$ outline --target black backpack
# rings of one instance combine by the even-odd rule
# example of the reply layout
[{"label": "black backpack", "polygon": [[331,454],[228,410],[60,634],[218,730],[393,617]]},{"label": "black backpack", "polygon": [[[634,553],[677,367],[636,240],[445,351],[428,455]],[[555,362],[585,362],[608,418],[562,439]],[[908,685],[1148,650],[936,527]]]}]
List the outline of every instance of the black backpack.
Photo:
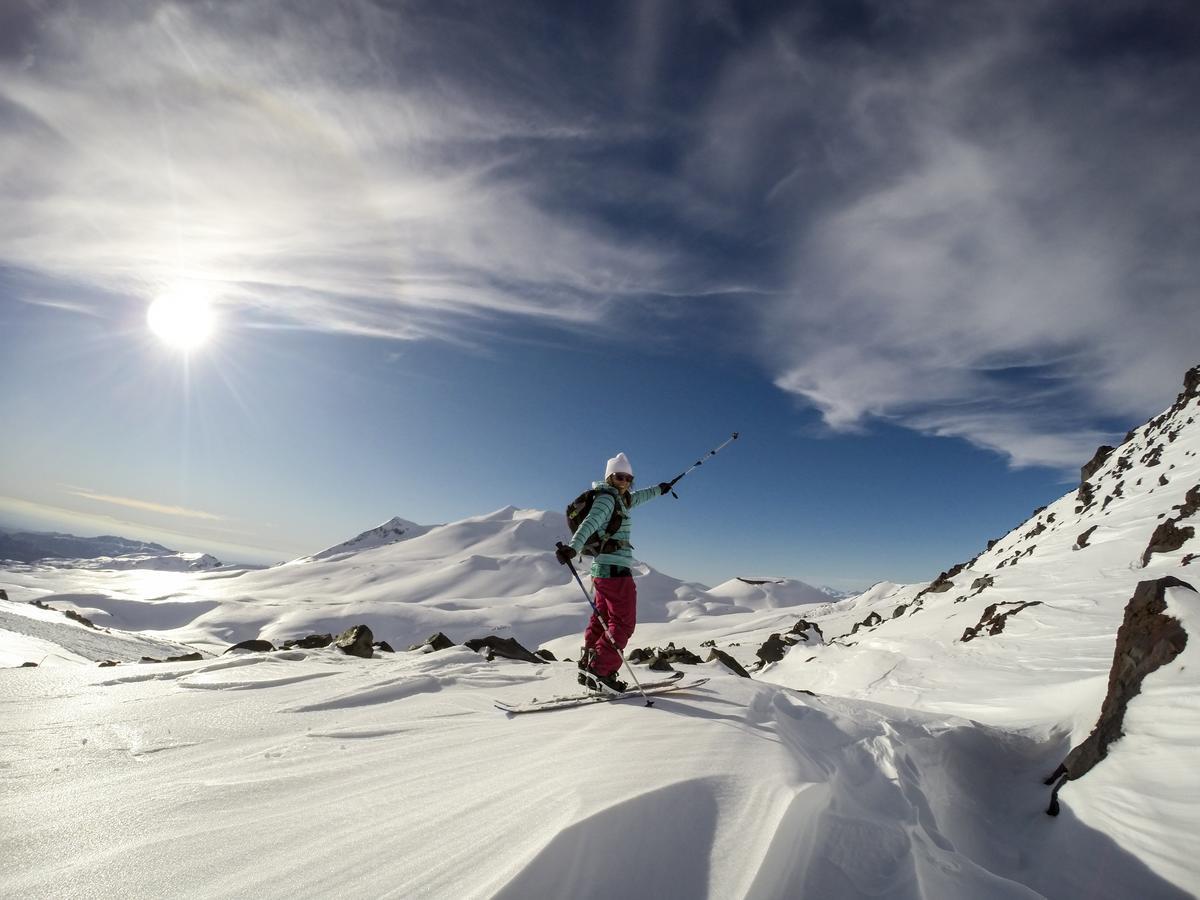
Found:
[{"label": "black backpack", "polygon": [[570,503],[566,510],[567,522],[573,535],[590,513],[596,497],[600,493],[610,494],[615,499],[614,512],[604,529],[595,531],[587,540],[582,549],[582,555],[591,556],[613,552],[622,545],[611,538],[622,526],[624,518],[621,512],[621,504],[619,496],[615,489],[606,486],[586,490]]}]

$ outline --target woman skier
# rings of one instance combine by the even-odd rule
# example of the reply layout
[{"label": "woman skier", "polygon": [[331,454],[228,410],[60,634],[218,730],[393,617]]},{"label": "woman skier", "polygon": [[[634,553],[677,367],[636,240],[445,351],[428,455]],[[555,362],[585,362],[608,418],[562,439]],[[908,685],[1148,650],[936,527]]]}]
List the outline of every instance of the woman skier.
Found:
[{"label": "woman skier", "polygon": [[[563,545],[555,552],[560,563],[566,564],[583,550],[588,539],[598,532],[605,537],[591,567],[595,595],[594,602],[596,608],[585,631],[579,666],[579,682],[593,690],[602,692],[625,693],[627,685],[616,677],[622,662],[621,654],[636,626],[636,588],[631,569],[634,560],[630,541],[632,508],[672,490],[673,481],[636,491],[631,491],[634,479],[632,466],[624,453],[620,452],[607,462],[604,481],[593,483],[594,497],[590,511],[576,530],[568,545]],[[619,516],[619,525],[610,534],[607,530],[613,523],[614,515]],[[612,642],[605,634],[606,623]]]}]

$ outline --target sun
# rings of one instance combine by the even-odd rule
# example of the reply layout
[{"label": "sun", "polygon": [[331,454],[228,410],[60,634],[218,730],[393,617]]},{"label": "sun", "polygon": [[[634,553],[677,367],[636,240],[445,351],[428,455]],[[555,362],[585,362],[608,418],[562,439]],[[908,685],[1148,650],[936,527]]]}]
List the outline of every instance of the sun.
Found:
[{"label": "sun", "polygon": [[149,305],[147,319],[150,330],[167,345],[186,352],[197,349],[209,340],[215,328],[216,316],[211,300],[200,292],[193,290],[176,289],[161,294]]}]

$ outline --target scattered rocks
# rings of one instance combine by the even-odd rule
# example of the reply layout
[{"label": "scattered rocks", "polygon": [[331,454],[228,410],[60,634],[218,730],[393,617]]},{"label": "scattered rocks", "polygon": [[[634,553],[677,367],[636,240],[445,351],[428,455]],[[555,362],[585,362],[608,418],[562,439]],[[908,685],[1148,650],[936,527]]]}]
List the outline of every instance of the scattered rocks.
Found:
[{"label": "scattered rocks", "polygon": [[787,634],[798,636],[801,639],[807,642],[811,642],[814,640],[819,643],[824,643],[824,635],[819,625],[801,618],[797,620]]},{"label": "scattered rocks", "polygon": [[92,629],[96,629],[97,627],[94,623],[84,616],[73,610],[61,610],[64,616],[85,626]]},{"label": "scattered rocks", "polygon": [[1123,622],[1118,631],[1107,691],[1096,726],[1085,741],[1072,750],[1044,784],[1055,785],[1047,813],[1056,816],[1059,811],[1057,794],[1066,781],[1082,777],[1106,756],[1111,743],[1122,736],[1123,719],[1129,701],[1138,694],[1146,676],[1176,658],[1187,644],[1188,636],[1178,620],[1166,614],[1165,590],[1172,587],[1193,588],[1188,584],[1171,576],[1139,583],[1125,610]]},{"label": "scattered rocks", "polygon": [[226,654],[236,652],[271,652],[276,649],[270,641],[258,639],[251,639],[235,644],[223,652]]},{"label": "scattered rocks", "polygon": [[751,677],[744,667],[739,663],[729,654],[714,647],[712,647],[706,662],[718,661],[739,676],[747,678]]},{"label": "scattered rocks", "polygon": [[872,612],[863,620],[852,627],[850,634],[856,634],[861,627],[873,627],[879,625],[884,621],[881,615],[877,612]]},{"label": "scattered rocks", "polygon": [[434,652],[450,648],[457,645],[442,632],[437,632],[427,638],[424,642],[413,645],[408,648],[409,652],[414,652],[418,651],[427,653]]},{"label": "scattered rocks", "polygon": [[373,634],[366,624],[354,626],[346,630],[334,641],[334,645],[348,655],[370,659],[373,655]]},{"label": "scattered rocks", "polygon": [[281,649],[320,649],[328,646],[333,642],[333,638],[331,634],[312,634],[300,639],[290,639],[286,641],[281,645]]},{"label": "scattered rocks", "polygon": [[1179,519],[1187,518],[1196,514],[1200,509],[1200,483],[1189,490],[1185,497],[1184,503],[1172,508],[1179,512]]},{"label": "scattered rocks", "polygon": [[546,664],[547,660],[533,653],[523,646],[513,638],[505,638],[489,635],[489,636],[466,641],[464,645],[473,651],[482,652],[488,661],[492,661],[497,657],[539,664]]},{"label": "scattered rocks", "polygon": [[980,592],[985,589],[994,585],[994,577],[988,573],[975,579],[970,586],[972,591]]},{"label": "scattered rocks", "polygon": [[[994,603],[985,608],[984,612],[977,626],[967,628],[960,640],[965,643],[971,641],[986,629],[987,634],[993,636],[1003,632],[1008,618],[1027,608],[1038,605],[1042,605],[1042,601],[1030,601],[1026,602]],[[996,615],[1000,606],[1013,606],[1014,608]]]},{"label": "scattered rocks", "polygon": [[635,650],[628,656],[631,663],[648,663],[650,669],[657,671],[674,671],[672,664],[698,665],[704,662],[702,658],[685,647],[677,647],[671,642],[664,648],[642,648]]},{"label": "scattered rocks", "polygon": [[1075,513],[1081,513],[1087,510],[1094,502],[1094,489],[1090,483],[1086,480],[1081,483],[1076,496],[1077,504],[1075,508]]}]

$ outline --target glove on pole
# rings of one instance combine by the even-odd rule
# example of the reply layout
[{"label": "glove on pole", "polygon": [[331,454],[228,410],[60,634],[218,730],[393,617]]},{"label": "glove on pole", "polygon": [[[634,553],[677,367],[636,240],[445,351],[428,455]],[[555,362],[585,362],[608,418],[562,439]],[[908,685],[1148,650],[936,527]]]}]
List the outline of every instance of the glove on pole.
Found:
[{"label": "glove on pole", "polygon": [[739,436],[739,432],[734,432],[731,437],[724,442],[719,446],[711,450],[694,463],[691,467],[667,483],[670,494],[679,500],[678,496],[673,490],[673,485],[696,468],[702,465],[706,460],[720,452],[726,446],[730,443],[736,440]]},{"label": "glove on pole", "polygon": [[[604,633],[609,642],[617,652],[635,684],[645,700],[647,706],[652,706],[653,702],[646,694],[621,649],[616,643],[609,630],[608,623],[600,613],[584,585],[580,576],[569,557],[564,560],[560,556],[560,560],[568,566],[584,594],[585,598],[595,614],[603,625]],[[562,549],[565,545],[561,542],[557,542],[555,547]]]}]

